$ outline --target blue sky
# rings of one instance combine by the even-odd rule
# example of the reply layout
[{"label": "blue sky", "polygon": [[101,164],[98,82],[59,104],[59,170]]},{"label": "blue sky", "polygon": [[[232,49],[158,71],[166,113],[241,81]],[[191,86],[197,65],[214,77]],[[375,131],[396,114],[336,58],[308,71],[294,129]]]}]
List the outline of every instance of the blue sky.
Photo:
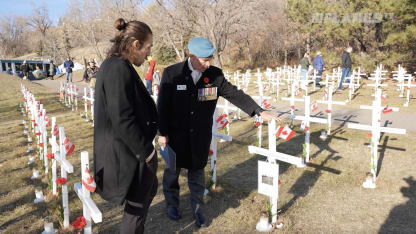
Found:
[{"label": "blue sky", "polygon": [[68,5],[69,0],[35,0],[37,1],[31,0],[0,0],[0,16],[27,16],[31,15],[32,11],[33,11],[34,7],[38,7],[44,4],[47,6],[50,18],[56,23],[58,20],[60,15],[64,14]]}]

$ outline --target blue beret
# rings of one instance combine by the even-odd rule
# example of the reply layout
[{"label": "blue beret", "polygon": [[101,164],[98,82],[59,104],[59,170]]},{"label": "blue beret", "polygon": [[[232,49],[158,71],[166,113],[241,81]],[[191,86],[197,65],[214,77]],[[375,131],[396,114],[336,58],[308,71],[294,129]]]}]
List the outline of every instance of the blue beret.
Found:
[{"label": "blue beret", "polygon": [[195,55],[196,57],[205,58],[212,56],[215,50],[214,46],[213,45],[208,39],[201,37],[195,37],[191,39],[188,44],[188,48],[191,54]]}]

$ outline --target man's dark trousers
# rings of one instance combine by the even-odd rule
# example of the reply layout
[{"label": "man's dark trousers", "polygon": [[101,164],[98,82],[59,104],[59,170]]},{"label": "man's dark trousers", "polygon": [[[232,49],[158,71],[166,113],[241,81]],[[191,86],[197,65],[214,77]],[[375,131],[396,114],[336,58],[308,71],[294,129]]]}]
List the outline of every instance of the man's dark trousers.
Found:
[{"label": "man's dark trousers", "polygon": [[[205,189],[205,184],[204,186],[205,180],[204,169],[198,169],[196,170],[192,169],[188,169],[188,186],[190,190],[191,204],[192,210],[195,212],[198,204],[200,207],[203,203],[203,197]],[[168,207],[174,207],[179,208],[179,185],[178,180],[181,168],[176,168],[176,172],[174,172],[170,169],[166,168],[164,172],[163,181],[163,190],[166,202]]]}]

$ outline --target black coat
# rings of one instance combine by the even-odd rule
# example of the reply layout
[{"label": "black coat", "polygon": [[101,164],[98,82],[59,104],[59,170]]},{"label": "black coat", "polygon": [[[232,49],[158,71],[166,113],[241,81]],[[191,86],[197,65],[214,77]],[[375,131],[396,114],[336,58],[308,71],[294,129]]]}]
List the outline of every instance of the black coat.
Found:
[{"label": "black coat", "polygon": [[347,68],[351,68],[352,64],[352,59],[351,61],[350,53],[349,53],[346,51],[345,50],[342,56],[342,67]]},{"label": "black coat", "polygon": [[153,100],[149,95],[139,76],[133,67],[129,62],[118,57],[111,57],[104,61],[97,75],[97,82],[95,88],[94,125],[94,168],[95,178],[97,185],[97,192],[104,199],[114,203],[121,204],[125,199],[127,193],[132,182],[135,171],[139,169],[139,164],[144,165],[144,160],[153,152],[154,148],[152,142],[157,132],[158,124],[158,119],[156,106]]},{"label": "black coat", "polygon": [[[212,134],[213,114],[216,108],[217,100],[205,101],[197,101],[198,89],[206,86],[217,87],[219,96],[222,96],[251,116],[255,115],[255,111],[261,108],[252,98],[231,84],[225,79],[221,69],[211,66],[204,72],[195,87],[187,61],[167,67],[163,73],[159,92],[158,103],[159,122],[160,124],[159,131],[161,136],[168,136],[169,140],[168,143],[176,153],[177,157],[176,162],[178,167],[192,169],[201,169],[205,167],[207,163],[208,156]],[[178,90],[178,84],[182,87],[186,86],[186,90]],[[204,82],[208,80],[208,85]]]}]

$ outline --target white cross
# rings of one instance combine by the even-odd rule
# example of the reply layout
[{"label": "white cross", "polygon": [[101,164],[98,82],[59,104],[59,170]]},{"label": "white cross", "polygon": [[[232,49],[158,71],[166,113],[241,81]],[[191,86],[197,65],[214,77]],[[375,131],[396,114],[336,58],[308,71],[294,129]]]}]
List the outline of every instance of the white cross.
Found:
[{"label": "white cross", "polygon": [[[217,121],[216,123],[217,117],[217,109],[215,109],[213,117],[212,133],[211,146],[212,153],[211,158],[211,162],[210,164],[212,176],[211,175],[212,185],[215,190],[216,180],[216,169],[217,149],[217,139],[222,139],[226,141],[232,141],[232,136],[225,135],[217,132]],[[205,189],[205,194],[207,194],[209,190]]]},{"label": "white cross", "polygon": [[[372,110],[372,125],[352,124],[353,123],[348,124],[348,128],[371,131],[371,149],[371,155],[372,153],[370,166],[371,170],[372,176],[371,180],[367,180],[363,183],[363,187],[368,188],[375,188],[376,186],[377,167],[378,161],[378,145],[380,137],[381,132],[397,134],[406,134],[406,129],[393,128],[381,127],[381,114],[384,108],[381,105],[381,90],[377,88],[376,95],[376,99],[371,106],[360,106],[360,109]],[[398,111],[398,108],[391,108],[391,111]]]},{"label": "white cross", "polygon": [[56,137],[54,134],[54,129],[56,125],[56,117],[52,117],[51,134],[51,138],[49,138],[49,142],[51,145],[51,152],[54,156],[54,159],[50,160],[52,161],[51,171],[52,169],[52,191],[53,195],[57,195],[57,188],[56,181],[57,177],[56,166],[56,161],[55,156],[58,155],[59,155],[59,146],[56,141]]},{"label": "white cross", "polygon": [[[64,127],[59,127],[59,141],[60,153],[57,153],[53,156],[56,160],[61,166],[61,177],[67,179],[67,173],[73,173],[73,168],[72,164],[68,161],[66,159],[66,153],[64,142],[65,136]],[[69,212],[68,195],[68,190],[66,182],[62,187],[62,199],[63,207],[64,223],[64,227],[68,227],[69,225],[69,216],[70,210]]]},{"label": "white cross", "polygon": [[303,147],[303,151],[305,158],[305,162],[309,162],[310,150],[310,129],[309,131],[310,126],[310,122],[312,122],[326,124],[328,123],[328,120],[320,118],[312,117],[310,117],[311,104],[310,103],[310,96],[305,96],[305,115],[303,116],[295,116],[294,120],[299,120],[304,121],[305,131],[305,144]]},{"label": "white cross", "polygon": [[327,101],[319,100],[315,101],[318,103],[327,104],[327,110],[325,111],[327,114],[327,135],[330,135],[332,123],[332,105],[346,105],[346,102],[337,101],[333,101],[332,96],[333,98],[333,87],[329,87],[328,99]]},{"label": "white cross", "polygon": [[[91,234],[92,230],[91,219],[95,222],[93,223],[98,223],[102,222],[102,214],[90,196],[90,192],[83,184],[78,182],[74,184],[74,189],[79,198],[82,202],[83,206],[83,217],[84,217],[86,221],[86,225],[84,228],[84,234]],[[83,174],[87,174],[86,169],[89,169],[89,158],[88,153],[87,151],[83,151],[82,153],[81,151],[81,180],[84,178]]]},{"label": "white cross", "polygon": [[[277,164],[278,165],[277,161],[281,161],[296,165],[296,166],[301,168],[306,166],[303,159],[298,157],[282,153],[276,151],[276,138],[275,134],[276,128],[276,120],[272,120],[268,122],[268,133],[269,149],[265,149],[260,147],[252,146],[253,145],[248,146],[248,150],[250,154],[258,154],[267,157],[267,161],[272,164]],[[278,191],[274,191],[276,192],[275,196],[270,196],[270,202],[272,205],[271,213],[272,217],[272,223],[275,223],[277,220],[277,211]]]}]

